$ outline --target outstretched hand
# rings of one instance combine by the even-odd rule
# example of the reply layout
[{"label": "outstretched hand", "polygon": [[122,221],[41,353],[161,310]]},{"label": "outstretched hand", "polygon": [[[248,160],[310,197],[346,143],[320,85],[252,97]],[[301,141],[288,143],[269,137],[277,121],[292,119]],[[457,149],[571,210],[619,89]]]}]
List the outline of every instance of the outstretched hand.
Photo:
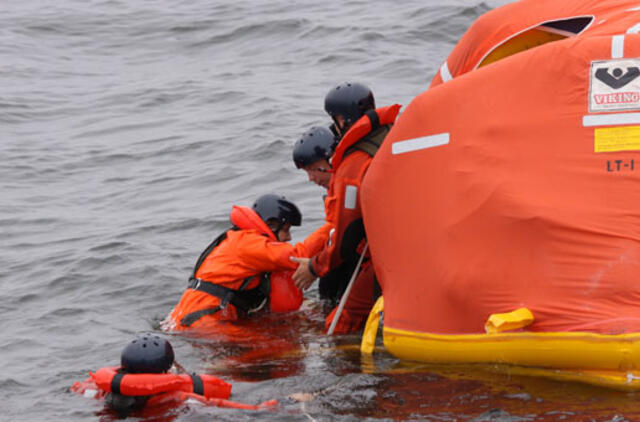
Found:
[{"label": "outstretched hand", "polygon": [[290,257],[290,260],[299,263],[298,267],[295,271],[292,277],[294,281],[296,286],[301,290],[305,290],[315,281],[316,277],[310,272],[309,268],[309,264],[310,258]]}]

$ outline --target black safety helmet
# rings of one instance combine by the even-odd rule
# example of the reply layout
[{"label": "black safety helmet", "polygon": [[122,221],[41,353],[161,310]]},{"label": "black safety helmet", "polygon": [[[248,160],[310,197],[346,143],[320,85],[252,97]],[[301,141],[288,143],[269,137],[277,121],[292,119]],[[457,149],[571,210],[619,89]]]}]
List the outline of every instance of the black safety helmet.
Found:
[{"label": "black safety helmet", "polygon": [[336,116],[341,115],[345,120],[345,127],[343,130],[347,129],[364,115],[367,110],[375,109],[375,101],[372,91],[365,85],[358,83],[343,83],[330,90],[325,99],[325,110],[336,122]]},{"label": "black safety helmet", "polygon": [[285,223],[289,223],[293,226],[300,226],[302,218],[301,214],[296,205],[288,200],[283,196],[272,194],[266,194],[259,197],[254,203],[252,209],[258,213],[258,214],[265,223],[272,219],[277,220],[279,224],[276,230],[273,231],[276,236]]},{"label": "black safety helmet", "polygon": [[162,373],[168,371],[174,363],[174,353],[171,344],[163,338],[157,335],[149,333],[145,333],[139,335],[122,350],[121,357],[121,366],[124,371],[128,373]]},{"label": "black safety helmet", "polygon": [[297,168],[301,168],[314,163],[322,159],[328,160],[333,155],[337,142],[333,131],[325,127],[315,126],[303,134],[301,138],[294,144],[293,153],[293,160]]}]

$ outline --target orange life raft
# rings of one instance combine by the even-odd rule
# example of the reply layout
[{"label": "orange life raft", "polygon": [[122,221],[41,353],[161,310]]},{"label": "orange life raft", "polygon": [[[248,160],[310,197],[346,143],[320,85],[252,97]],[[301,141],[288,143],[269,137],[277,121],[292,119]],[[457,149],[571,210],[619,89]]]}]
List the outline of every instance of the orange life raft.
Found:
[{"label": "orange life raft", "polygon": [[[500,362],[570,371],[613,371],[612,378],[598,378],[595,383],[640,388],[640,247],[640,3],[626,0],[522,0],[484,14],[467,32],[439,70],[429,89],[415,98],[402,113],[374,159],[364,179],[362,193],[363,215],[375,269],[384,294],[384,339],[386,348],[401,358],[433,362]],[[516,312],[525,308],[526,317]]]}]

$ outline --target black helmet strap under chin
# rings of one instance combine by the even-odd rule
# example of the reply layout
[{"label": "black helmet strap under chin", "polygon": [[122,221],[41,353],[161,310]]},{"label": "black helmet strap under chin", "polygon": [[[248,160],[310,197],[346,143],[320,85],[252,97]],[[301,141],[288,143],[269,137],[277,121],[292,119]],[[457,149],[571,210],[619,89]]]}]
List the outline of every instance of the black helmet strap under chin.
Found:
[{"label": "black helmet strap under chin", "polygon": [[[283,220],[279,221],[278,225],[276,229],[277,230],[272,230],[277,240],[278,238],[278,234],[279,232],[283,227],[285,225],[286,221],[285,219],[281,219]],[[270,228],[271,230],[271,227]]]},{"label": "black helmet strap under chin", "polygon": [[[331,115],[332,119],[334,123],[335,130],[338,134],[335,134],[341,138],[345,134],[348,129],[348,127],[341,127],[338,122],[336,116],[338,115]],[[345,118],[341,116],[344,122],[344,126],[347,126],[347,122]]]}]

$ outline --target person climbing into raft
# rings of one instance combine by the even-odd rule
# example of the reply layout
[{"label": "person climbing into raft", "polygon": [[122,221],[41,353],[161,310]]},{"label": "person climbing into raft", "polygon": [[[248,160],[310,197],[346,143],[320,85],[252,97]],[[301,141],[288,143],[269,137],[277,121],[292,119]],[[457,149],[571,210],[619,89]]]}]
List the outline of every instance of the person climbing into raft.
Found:
[{"label": "person climbing into raft", "polygon": [[75,382],[69,390],[89,398],[104,399],[106,406],[124,416],[131,412],[161,406],[177,406],[188,400],[193,400],[204,405],[253,410],[266,409],[277,405],[277,400],[272,400],[256,405],[251,405],[229,401],[232,385],[212,375],[204,375],[189,374],[175,361],[173,347],[166,339],[151,333],[144,333],[137,336],[121,351],[121,366],[105,367],[93,373],[84,382]]},{"label": "person climbing into raft", "polygon": [[305,241],[294,246],[288,243],[291,239],[290,228],[301,224],[302,216],[296,205],[282,196],[267,194],[259,197],[252,206],[233,206],[230,216],[232,227],[217,237],[201,254],[190,277],[188,287],[175,307],[161,324],[164,330],[183,330],[204,328],[221,320],[231,321],[251,315],[264,308],[276,312],[297,311],[303,300],[302,292],[294,285],[291,275],[297,264],[289,260],[290,256],[302,257],[317,254],[324,242],[324,236],[308,237]]},{"label": "person climbing into raft", "polygon": [[[307,289],[318,276],[324,276],[344,262],[355,260],[364,249],[366,238],[360,203],[360,186],[372,159],[395,121],[401,106],[397,104],[377,109],[372,91],[365,85],[358,83],[343,83],[330,90],[325,99],[325,110],[333,119],[335,130],[341,138],[331,159],[332,173],[325,208],[327,219],[335,229],[321,251],[311,258],[295,257],[290,258],[299,264],[293,277],[297,286],[302,289]],[[375,300],[377,288],[370,254],[366,253],[366,259],[357,277],[334,332],[340,334],[356,331],[362,327]],[[325,321],[325,329],[329,327],[337,311],[336,307]]]},{"label": "person climbing into raft", "polygon": [[[331,127],[315,126],[306,131],[295,143],[293,149],[293,161],[297,168],[307,172],[308,180],[328,190],[333,172],[330,160],[340,139],[333,124]],[[357,255],[356,259],[346,260],[330,271],[327,275],[320,277],[318,287],[320,297],[331,309],[335,306],[345,290],[347,283],[357,264]],[[327,221],[326,225],[330,229],[334,226]],[[326,194],[323,198],[326,202]],[[327,241],[329,232],[327,230]]]}]

